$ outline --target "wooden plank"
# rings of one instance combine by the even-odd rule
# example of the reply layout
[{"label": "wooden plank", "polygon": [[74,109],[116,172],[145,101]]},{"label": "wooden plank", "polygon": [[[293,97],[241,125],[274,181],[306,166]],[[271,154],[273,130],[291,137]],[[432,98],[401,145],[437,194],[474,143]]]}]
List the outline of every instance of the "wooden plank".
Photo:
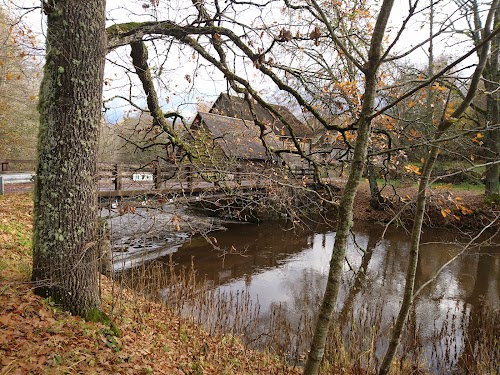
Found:
[{"label": "wooden plank", "polygon": [[5,162],[10,163],[26,163],[35,164],[35,160],[21,159],[5,159]]},{"label": "wooden plank", "polygon": [[120,190],[105,190],[99,191],[99,197],[126,197],[144,195],[152,196],[157,195],[161,195],[186,194],[194,194],[206,192],[213,192],[215,188],[210,188],[210,190],[205,187],[195,187],[190,189],[178,187],[173,188],[159,189],[142,189]]}]

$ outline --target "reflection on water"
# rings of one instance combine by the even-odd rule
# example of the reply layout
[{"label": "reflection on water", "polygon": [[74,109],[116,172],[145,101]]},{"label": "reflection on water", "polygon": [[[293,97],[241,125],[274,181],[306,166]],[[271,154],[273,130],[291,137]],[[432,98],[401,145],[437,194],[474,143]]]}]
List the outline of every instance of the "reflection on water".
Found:
[{"label": "reflection on water", "polygon": [[[264,326],[275,318],[276,306],[286,316],[292,327],[303,325],[304,314],[313,318],[324,290],[335,233],[329,229],[303,230],[291,230],[274,223],[259,225],[232,225],[227,231],[214,234],[215,241],[222,250],[215,250],[202,239],[195,239],[184,246],[171,257],[176,264],[189,266],[193,260],[198,276],[203,276],[222,292],[247,291],[252,301],[260,305],[261,320]],[[495,309],[500,308],[500,247],[485,246],[472,249],[445,269],[417,298],[410,319],[409,329],[414,331],[413,339],[417,340],[427,361],[437,368],[436,351],[436,341],[451,340],[457,344],[446,347],[447,353],[442,353],[451,362],[457,362],[461,353],[460,340],[456,337],[451,339],[445,335],[448,329],[455,335],[462,335],[461,327],[465,327],[460,320],[469,319],[485,302]],[[382,227],[365,224],[354,228],[350,241],[345,264],[344,283],[339,295],[338,307],[339,319],[349,320],[358,319],[363,311],[376,311],[380,316],[371,316],[379,325],[377,343],[377,355],[384,351],[384,338],[388,337],[391,324],[399,309],[404,287],[408,254],[408,235],[402,230],[391,229],[381,241]],[[416,284],[417,288],[435,275],[436,271],[461,249],[451,232],[426,229],[423,233],[420,261],[418,267]],[[448,325],[453,314],[458,317],[453,327]]]}]

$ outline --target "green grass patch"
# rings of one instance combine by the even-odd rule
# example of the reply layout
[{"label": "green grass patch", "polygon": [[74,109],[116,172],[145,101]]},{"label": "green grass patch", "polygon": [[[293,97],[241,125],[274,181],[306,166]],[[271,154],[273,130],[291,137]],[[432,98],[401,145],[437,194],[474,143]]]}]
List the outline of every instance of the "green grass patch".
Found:
[{"label": "green grass patch", "polygon": [[442,183],[436,182],[431,185],[432,188],[442,189],[445,188],[450,190],[459,191],[471,191],[480,194],[485,191],[484,190],[484,185],[480,184],[462,183],[456,184],[446,183]]}]

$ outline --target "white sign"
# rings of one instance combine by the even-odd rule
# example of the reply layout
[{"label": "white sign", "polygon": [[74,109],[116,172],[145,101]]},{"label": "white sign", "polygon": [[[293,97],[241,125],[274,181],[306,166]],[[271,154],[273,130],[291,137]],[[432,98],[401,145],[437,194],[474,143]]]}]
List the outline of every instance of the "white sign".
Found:
[{"label": "white sign", "polygon": [[144,181],[153,181],[153,174],[147,173],[140,173],[142,174],[136,173],[138,174],[133,174],[132,177],[133,181],[141,182]]}]

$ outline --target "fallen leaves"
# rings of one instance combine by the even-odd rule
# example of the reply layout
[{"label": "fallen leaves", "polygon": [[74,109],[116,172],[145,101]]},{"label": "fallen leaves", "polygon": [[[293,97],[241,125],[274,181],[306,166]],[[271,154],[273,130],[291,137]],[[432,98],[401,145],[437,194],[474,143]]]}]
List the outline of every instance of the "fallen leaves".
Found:
[{"label": "fallen leaves", "polygon": [[0,374],[59,374],[63,373],[106,374],[266,374],[300,374],[299,370],[289,368],[277,359],[262,353],[247,349],[238,339],[231,336],[210,335],[201,328],[175,315],[164,306],[147,300],[130,291],[121,289],[106,277],[101,277],[103,309],[113,317],[124,335],[120,338],[111,335],[110,328],[98,323],[90,323],[60,310],[52,303],[33,294],[28,274],[20,272],[18,264],[30,264],[32,206],[31,195],[10,195],[0,197],[0,236],[4,241],[0,242],[0,258],[2,262],[0,282]]}]

